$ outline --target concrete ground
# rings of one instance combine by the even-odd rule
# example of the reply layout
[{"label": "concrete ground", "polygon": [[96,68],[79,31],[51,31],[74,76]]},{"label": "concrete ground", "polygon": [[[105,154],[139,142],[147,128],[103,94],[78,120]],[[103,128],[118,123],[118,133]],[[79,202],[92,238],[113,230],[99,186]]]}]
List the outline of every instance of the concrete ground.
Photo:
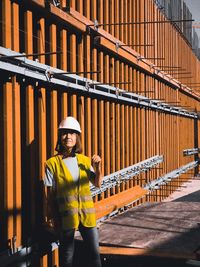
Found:
[{"label": "concrete ground", "polygon": [[[149,266],[149,261],[154,266],[188,266],[192,261],[196,264],[197,256],[195,252],[199,250],[200,246],[200,179],[196,178],[183,184],[181,188],[176,191],[162,202],[154,203],[146,203],[130,210],[102,223],[99,230],[101,250],[102,255],[105,259],[104,266],[124,266],[125,261],[127,266]],[[196,265],[191,266],[200,266],[198,261]]]},{"label": "concrete ground", "polygon": [[[181,187],[162,202],[150,203],[146,203],[129,210],[101,223],[99,227],[100,247],[102,263],[102,267],[145,267],[149,266],[160,267],[185,267],[200,266],[199,255],[195,252],[200,250],[200,178],[196,178],[185,183]],[[77,240],[76,244],[75,263],[75,267],[83,266],[88,263],[86,255],[88,251],[84,251],[84,245],[81,240]]]}]

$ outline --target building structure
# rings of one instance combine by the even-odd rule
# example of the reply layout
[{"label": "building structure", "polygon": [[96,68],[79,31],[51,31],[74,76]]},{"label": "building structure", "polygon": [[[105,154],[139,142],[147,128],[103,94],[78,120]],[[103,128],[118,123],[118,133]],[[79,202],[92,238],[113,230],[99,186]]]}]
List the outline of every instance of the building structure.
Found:
[{"label": "building structure", "polygon": [[[198,87],[200,87],[200,61],[192,51],[191,44],[177,25],[191,23],[190,16],[176,19],[167,18],[155,1],[147,0],[122,1],[118,0],[55,1],[35,0],[19,1],[2,0],[0,4],[0,63],[1,83],[0,96],[0,123],[2,131],[0,133],[0,170],[1,174],[0,209],[2,216],[0,232],[1,236],[0,250],[4,258],[10,253],[14,254],[34,244],[34,231],[41,222],[42,216],[41,200],[42,202],[41,183],[44,173],[44,161],[55,153],[54,149],[56,144],[58,123],[67,115],[75,116],[81,122],[83,152],[89,156],[95,153],[101,154],[103,165],[103,173],[107,180],[99,191],[93,188],[97,212],[99,203],[112,201],[111,195],[127,197],[126,190],[131,192],[125,202],[120,202],[116,208],[120,209],[124,205],[135,206],[147,201],[160,201],[179,187],[181,183],[198,173],[199,117],[200,108]],[[50,260],[47,254],[40,261],[41,266],[47,266]],[[53,251],[52,265],[58,263],[57,249]],[[99,219],[114,211],[106,210],[103,214],[99,213]]]}]

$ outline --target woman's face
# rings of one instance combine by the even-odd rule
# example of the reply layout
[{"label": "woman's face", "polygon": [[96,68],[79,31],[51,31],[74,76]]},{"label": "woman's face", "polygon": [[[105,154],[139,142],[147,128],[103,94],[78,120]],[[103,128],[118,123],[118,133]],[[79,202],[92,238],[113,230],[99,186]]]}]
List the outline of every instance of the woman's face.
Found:
[{"label": "woman's face", "polygon": [[75,132],[72,130],[65,129],[67,130],[62,130],[61,133],[61,142],[62,146],[66,148],[67,149],[72,149],[76,144],[77,135],[76,132]]}]

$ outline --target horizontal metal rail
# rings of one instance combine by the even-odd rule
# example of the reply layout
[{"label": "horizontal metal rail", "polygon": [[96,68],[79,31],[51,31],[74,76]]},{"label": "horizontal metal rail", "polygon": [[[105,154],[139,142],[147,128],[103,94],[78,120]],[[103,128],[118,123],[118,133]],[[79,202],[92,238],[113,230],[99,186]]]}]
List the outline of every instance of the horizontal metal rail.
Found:
[{"label": "horizontal metal rail", "polygon": [[91,190],[92,196],[94,196],[100,194],[105,191],[119,184],[132,178],[133,177],[138,175],[146,171],[148,171],[152,168],[153,168],[157,165],[163,162],[163,156],[161,155],[157,155],[155,156],[128,167],[113,173],[104,177],[103,182],[102,180],[101,188],[96,188],[95,186],[91,185]]},{"label": "horizontal metal rail", "polygon": [[181,175],[185,173],[191,169],[195,168],[200,163],[197,161],[193,161],[173,171],[168,173],[163,176],[162,176],[157,179],[150,182],[146,185],[145,184],[144,189],[146,189],[152,191],[153,191],[160,188],[160,186],[165,185],[172,180],[175,179]]},{"label": "horizontal metal rail", "polygon": [[186,156],[195,155],[200,153],[200,148],[191,148],[193,149],[189,149],[183,150],[183,155]]},{"label": "horizontal metal rail", "polygon": [[[197,112],[192,112],[180,107],[174,106],[166,103],[159,100],[151,99],[147,97],[134,93],[129,92],[113,86],[107,85],[97,85],[97,82],[74,74],[59,74],[64,71],[60,69],[51,67],[48,65],[43,64],[36,61],[30,60],[25,57],[19,57],[20,54],[16,52],[2,47],[0,47],[0,62],[0,70],[5,71],[23,76],[25,78],[33,80],[36,82],[50,83],[56,85],[62,86],[75,91],[103,97],[112,100],[129,104],[138,105],[136,106],[152,109],[161,112],[169,113],[175,115],[183,116],[193,118],[198,118]],[[4,59],[6,58],[3,56],[13,56],[10,58]],[[56,74],[60,77],[55,77],[51,74]],[[95,83],[92,88],[89,86]],[[15,55],[18,56],[17,58],[12,57]]]}]

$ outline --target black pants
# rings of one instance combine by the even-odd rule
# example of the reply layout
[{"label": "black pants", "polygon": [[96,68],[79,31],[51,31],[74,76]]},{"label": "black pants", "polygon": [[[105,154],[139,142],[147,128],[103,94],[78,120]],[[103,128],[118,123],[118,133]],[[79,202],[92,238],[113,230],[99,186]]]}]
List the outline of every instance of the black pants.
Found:
[{"label": "black pants", "polygon": [[[99,249],[98,232],[96,227],[89,228],[82,225],[79,225],[79,230],[83,239],[86,248],[87,254],[86,256],[88,260],[92,267],[101,267],[101,262],[100,258]],[[72,267],[74,251],[74,239],[75,229],[71,229],[63,232],[62,237],[60,241],[59,254],[60,267]]]}]

